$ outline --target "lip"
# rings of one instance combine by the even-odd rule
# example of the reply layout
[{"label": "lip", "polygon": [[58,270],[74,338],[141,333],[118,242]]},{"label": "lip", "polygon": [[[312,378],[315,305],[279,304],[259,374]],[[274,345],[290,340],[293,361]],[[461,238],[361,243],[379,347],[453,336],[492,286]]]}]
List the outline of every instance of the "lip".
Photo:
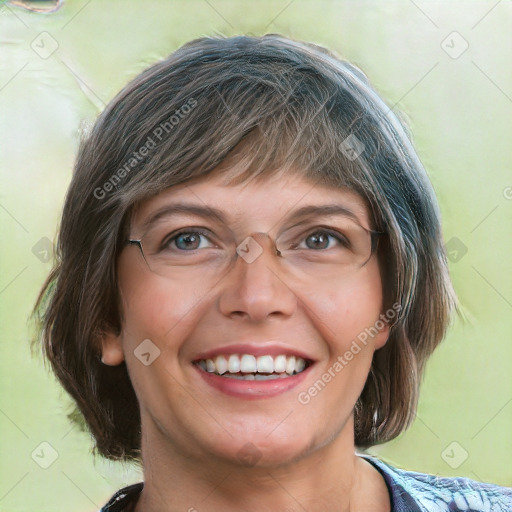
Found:
[{"label": "lip", "polygon": [[311,363],[315,363],[315,359],[309,355],[293,347],[287,346],[286,345],[266,342],[254,344],[235,344],[227,345],[203,352],[199,353],[193,357],[193,363],[203,359],[212,359],[219,355],[226,355],[237,354],[241,355],[245,354],[254,355],[255,357],[267,355],[274,356],[282,355],[291,356],[297,356]]},{"label": "lip", "polygon": [[[242,380],[223,377],[216,374],[205,371],[197,365],[192,365],[206,384],[227,395],[234,397],[242,398],[246,400],[254,400],[274,397],[291,390],[303,382],[310,373],[313,363],[301,372],[301,373],[284,378],[279,378],[271,380],[264,380],[260,381],[252,380]],[[266,351],[265,354],[270,354]]]}]

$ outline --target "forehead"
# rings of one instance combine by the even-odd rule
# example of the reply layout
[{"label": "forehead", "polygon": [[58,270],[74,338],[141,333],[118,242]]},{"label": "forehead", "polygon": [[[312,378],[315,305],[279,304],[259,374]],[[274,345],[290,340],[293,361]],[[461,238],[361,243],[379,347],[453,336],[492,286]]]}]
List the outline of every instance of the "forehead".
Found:
[{"label": "forehead", "polygon": [[257,223],[262,222],[272,225],[294,212],[309,206],[337,205],[342,207],[365,227],[370,227],[369,209],[364,198],[351,189],[328,186],[304,177],[298,172],[281,173],[262,175],[243,183],[233,184],[226,183],[224,176],[218,172],[213,172],[205,176],[198,177],[167,189],[155,196],[139,204],[133,215],[132,222],[135,226],[143,224],[157,212],[177,203],[202,207],[207,206],[223,212],[223,216],[232,224],[251,224],[257,229],[266,229],[263,225]]}]

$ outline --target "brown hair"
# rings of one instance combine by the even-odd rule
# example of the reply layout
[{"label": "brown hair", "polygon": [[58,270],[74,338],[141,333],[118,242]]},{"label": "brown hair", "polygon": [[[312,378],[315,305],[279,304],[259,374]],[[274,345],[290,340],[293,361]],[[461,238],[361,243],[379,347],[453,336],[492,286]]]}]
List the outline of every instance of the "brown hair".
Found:
[{"label": "brown hair", "polygon": [[116,260],[125,243],[127,225],[134,206],[169,187],[211,172],[217,165],[231,161],[246,161],[243,174],[229,177],[229,166],[225,166],[229,183],[239,183],[269,173],[293,169],[312,182],[352,188],[368,202],[375,229],[386,232],[379,247],[386,308],[399,302],[401,309],[386,345],[375,353],[368,379],[355,407],[355,444],[362,448],[393,439],[411,424],[416,412],[419,385],[426,360],[444,336],[455,301],[442,241],[439,212],[433,189],[402,124],[372,88],[361,71],[321,47],[271,34],[260,37],[205,37],[190,42],[140,74],[111,101],[81,145],[63,211],[54,268],[45,283],[35,308],[40,324],[42,350],[59,380],[76,403],[75,422],[81,413],[101,455],[111,459],[140,460],[141,425],[138,403],[124,363],[116,367],[101,364],[101,333],[122,328],[116,274]]}]

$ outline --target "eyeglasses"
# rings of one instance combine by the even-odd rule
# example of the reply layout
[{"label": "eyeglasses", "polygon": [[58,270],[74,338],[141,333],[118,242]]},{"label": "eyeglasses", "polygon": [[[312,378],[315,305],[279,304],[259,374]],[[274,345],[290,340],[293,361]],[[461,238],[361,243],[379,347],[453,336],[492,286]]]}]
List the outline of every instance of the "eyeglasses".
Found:
[{"label": "eyeglasses", "polygon": [[218,278],[233,267],[238,259],[243,259],[248,265],[258,260],[264,252],[264,247],[270,245],[271,253],[277,260],[277,267],[295,279],[334,279],[354,273],[366,265],[376,250],[379,238],[383,233],[367,229],[350,217],[338,217],[327,226],[319,226],[312,223],[296,225],[281,232],[275,241],[266,233],[255,233],[240,241],[236,241],[231,231],[225,227],[212,229],[203,227],[190,226],[177,229],[176,222],[159,222],[138,239],[127,239],[126,244],[137,245],[149,269],[156,274],[169,278],[184,278],[204,281],[210,278]]},{"label": "eyeglasses", "polygon": [[142,255],[150,270],[156,274],[171,278],[188,273],[197,273],[197,278],[202,279],[211,274],[216,276],[229,270],[239,257],[250,265],[262,255],[264,246],[269,244],[265,239],[270,239],[273,254],[277,257],[284,270],[292,271],[295,277],[306,276],[317,278],[328,277],[332,278],[353,273],[365,266],[376,250],[379,237],[385,233],[366,229],[349,217],[336,220],[331,227],[316,226],[306,229],[302,226],[291,228],[282,233],[273,243],[269,235],[265,233],[256,233],[237,243],[232,234],[225,233],[218,235],[212,230],[201,227],[190,227],[178,229],[174,225],[163,222],[152,228],[139,239],[128,239],[127,243],[138,246]]}]

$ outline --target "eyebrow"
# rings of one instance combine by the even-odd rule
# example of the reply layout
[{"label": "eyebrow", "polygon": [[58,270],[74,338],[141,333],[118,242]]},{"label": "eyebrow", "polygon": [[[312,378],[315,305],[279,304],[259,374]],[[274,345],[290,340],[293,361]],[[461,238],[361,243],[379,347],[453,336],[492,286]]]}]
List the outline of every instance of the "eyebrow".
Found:
[{"label": "eyebrow", "polygon": [[[208,218],[213,218],[225,224],[227,223],[225,215],[223,211],[214,207],[198,205],[186,203],[167,204],[154,212],[143,222],[142,227],[145,230],[162,218],[178,214],[194,215],[199,217]],[[292,220],[298,220],[305,217],[322,216],[332,215],[349,217],[359,222],[359,219],[353,211],[346,207],[339,204],[326,204],[324,205],[308,205],[297,209],[285,216],[284,222],[288,222]]]}]

